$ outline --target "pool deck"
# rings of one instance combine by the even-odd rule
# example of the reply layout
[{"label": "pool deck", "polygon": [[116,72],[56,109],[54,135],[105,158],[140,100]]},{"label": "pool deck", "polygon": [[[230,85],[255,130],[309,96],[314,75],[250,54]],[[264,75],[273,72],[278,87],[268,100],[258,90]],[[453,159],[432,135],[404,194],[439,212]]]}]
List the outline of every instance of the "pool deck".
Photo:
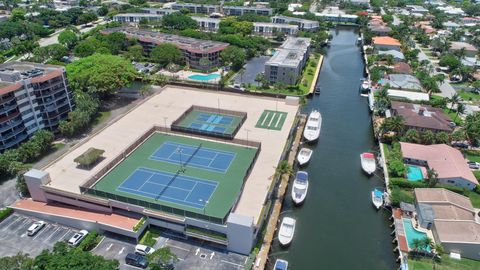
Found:
[{"label": "pool deck", "polygon": [[198,82],[202,82],[215,83],[219,82],[221,77],[216,78],[208,80],[200,80],[190,79],[189,77],[193,75],[200,75],[205,76],[211,74],[221,74],[222,70],[220,69],[217,71],[207,74],[197,72],[181,70],[177,72],[170,72],[166,70],[163,69],[156,73],[161,74],[169,77],[176,78],[183,80],[188,80]]},{"label": "pool deck", "polygon": [[[246,112],[248,117],[236,135],[236,139],[250,140],[262,143],[262,149],[252,170],[245,183],[234,212],[242,215],[254,217],[255,224],[260,215],[281,155],[299,107],[295,105],[286,104],[284,99],[270,98],[215,91],[200,90],[189,88],[166,86],[158,93],[148,98],[130,111],[107,126],[83,140],[68,152],[43,168],[43,170],[49,173],[51,181],[45,187],[76,194],[80,194],[80,186],[98,172],[107,164],[120,154],[130,145],[154,126],[164,126],[166,121],[167,127],[193,105],[217,108],[219,103],[221,108]],[[258,120],[265,109],[274,110],[278,104],[278,111],[288,112],[283,128],[279,131],[257,128],[255,127]],[[89,170],[78,168],[74,160],[92,146],[104,150],[103,158],[98,164]]]}]

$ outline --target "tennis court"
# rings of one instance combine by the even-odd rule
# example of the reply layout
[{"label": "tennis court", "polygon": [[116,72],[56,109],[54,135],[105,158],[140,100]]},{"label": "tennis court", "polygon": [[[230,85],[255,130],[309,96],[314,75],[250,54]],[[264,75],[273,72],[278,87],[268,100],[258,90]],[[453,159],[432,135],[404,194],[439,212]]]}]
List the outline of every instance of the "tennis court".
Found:
[{"label": "tennis court", "polygon": [[164,133],[154,133],[125,158],[121,161],[97,182],[92,189],[94,195],[136,204],[147,208],[151,205],[156,205],[156,209],[173,209],[171,213],[178,214],[183,212],[176,210],[184,210],[217,218],[224,218],[238,198],[246,174],[254,159],[257,149],[215,141]]},{"label": "tennis court", "polygon": [[178,173],[174,174],[146,168],[138,168],[116,189],[118,190],[127,193],[148,197],[157,201],[160,200],[202,209],[204,208],[217,186],[217,182],[202,179],[195,177],[189,177]]},{"label": "tennis court", "polygon": [[286,112],[275,111],[269,110],[264,110],[262,114],[257,122],[256,126],[257,128],[261,128],[275,130],[281,130],[285,121],[287,116]]},{"label": "tennis court", "polygon": [[183,119],[179,120],[178,126],[192,130],[197,130],[199,133],[214,134],[229,136],[233,136],[236,129],[241,124],[242,118],[241,116],[224,114],[225,113],[217,113],[204,111],[196,109],[193,109],[184,116],[183,115]]},{"label": "tennis court", "polygon": [[224,173],[228,170],[232,162],[235,158],[236,154],[232,152],[223,151],[204,147],[200,144],[198,146],[178,143],[169,141],[162,144],[152,155],[149,159],[168,162],[181,166],[201,168],[207,170]]}]

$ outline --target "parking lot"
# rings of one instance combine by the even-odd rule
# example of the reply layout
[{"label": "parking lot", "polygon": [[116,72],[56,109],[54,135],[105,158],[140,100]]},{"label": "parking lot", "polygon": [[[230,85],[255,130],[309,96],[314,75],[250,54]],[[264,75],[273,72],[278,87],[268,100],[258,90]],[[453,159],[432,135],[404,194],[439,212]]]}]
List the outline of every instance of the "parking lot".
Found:
[{"label": "parking lot", "polygon": [[39,231],[35,236],[27,236],[27,229],[38,219],[14,213],[1,222],[0,223],[0,242],[2,243],[0,246],[0,257],[11,256],[17,254],[18,252],[27,253],[32,256],[36,256],[41,253],[42,250],[52,248],[57,241],[66,241],[75,234],[78,230],[56,224],[46,222],[45,227]]},{"label": "parking lot", "polygon": [[166,246],[170,248],[172,252],[176,254],[179,260],[175,267],[176,270],[212,269],[221,270],[243,270],[248,256],[227,252],[222,248],[213,246],[204,242],[200,242],[183,239],[171,234],[165,233],[157,242],[156,248]]},{"label": "parking lot", "polygon": [[119,261],[120,265],[120,270],[127,270],[140,269],[135,267],[131,266],[125,264],[125,256],[129,253],[134,253],[136,243],[135,243],[134,239],[120,236],[108,233],[106,233],[105,237],[102,241],[92,252],[95,256],[96,255],[102,256],[108,259],[115,259]]}]

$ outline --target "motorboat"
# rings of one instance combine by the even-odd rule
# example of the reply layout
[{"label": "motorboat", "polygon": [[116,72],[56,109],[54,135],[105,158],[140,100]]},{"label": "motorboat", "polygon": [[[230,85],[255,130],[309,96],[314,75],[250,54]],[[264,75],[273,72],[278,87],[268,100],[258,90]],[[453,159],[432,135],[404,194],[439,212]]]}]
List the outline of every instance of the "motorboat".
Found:
[{"label": "motorboat", "polygon": [[384,193],[381,189],[377,188],[376,188],[371,192],[372,202],[374,206],[375,206],[377,210],[381,208],[384,203],[384,199],[383,197]]},{"label": "motorboat", "polygon": [[363,81],[360,86],[360,93],[363,95],[367,95],[370,90],[371,86],[370,81],[366,80],[363,80]]},{"label": "motorboat", "polygon": [[307,142],[313,142],[317,140],[318,140],[320,133],[322,118],[320,112],[316,110],[313,110],[309,115],[303,135]]},{"label": "motorboat", "polygon": [[285,246],[289,245],[292,241],[294,235],[295,229],[296,220],[292,218],[288,217],[284,217],[282,220],[278,235],[278,239],[281,245]]},{"label": "motorboat", "polygon": [[292,199],[295,205],[299,205],[303,203],[306,197],[309,183],[308,182],[308,173],[304,171],[298,171],[296,174],[291,193]]},{"label": "motorboat", "polygon": [[365,152],[360,155],[361,160],[361,164],[362,168],[368,175],[372,175],[375,172],[376,168],[376,159],[374,154],[373,153]]},{"label": "motorboat", "polygon": [[369,92],[368,97],[369,108],[371,112],[373,112],[375,107],[375,103],[374,94],[371,92],[373,91]]},{"label": "motorboat", "polygon": [[299,166],[302,166],[308,163],[313,153],[313,150],[306,148],[301,148],[297,156],[297,159]]},{"label": "motorboat", "polygon": [[288,270],[288,261],[280,259],[277,259],[276,261],[273,269],[276,270]]},{"label": "motorboat", "polygon": [[320,87],[316,87],[314,91],[314,95],[315,94],[319,95],[321,90],[321,88]]}]

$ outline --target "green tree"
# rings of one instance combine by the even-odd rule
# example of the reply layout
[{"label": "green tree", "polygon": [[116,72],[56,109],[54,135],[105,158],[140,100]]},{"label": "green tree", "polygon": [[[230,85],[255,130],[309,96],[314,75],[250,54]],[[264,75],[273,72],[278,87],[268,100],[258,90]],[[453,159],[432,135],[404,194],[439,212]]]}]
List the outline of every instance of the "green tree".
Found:
[{"label": "green tree", "polygon": [[422,248],[423,244],[422,240],[418,238],[414,238],[412,241],[412,245],[413,249],[418,251],[419,250]]},{"label": "green tree", "polygon": [[245,62],[246,58],[246,53],[244,49],[234,46],[228,46],[227,48],[220,53],[220,57],[223,64],[223,65],[230,66],[236,71],[240,70],[243,66]]},{"label": "green tree", "polygon": [[104,36],[104,39],[109,49],[112,54],[117,54],[121,51],[122,51],[126,50],[128,46],[128,42],[127,38],[125,34],[120,32],[115,32],[108,35]]},{"label": "green tree", "polygon": [[77,36],[73,31],[69,30],[64,30],[66,31],[63,31],[59,34],[58,39],[59,43],[63,45],[69,49],[72,49],[76,45],[78,41],[78,37]]},{"label": "green tree", "polygon": [[448,144],[450,139],[448,133],[441,131],[443,132],[440,132],[436,133],[435,141],[438,143]]},{"label": "green tree", "polygon": [[480,144],[480,112],[475,112],[472,114],[470,114],[466,116],[465,123],[464,128],[465,126],[465,134],[470,143],[475,146],[479,146]]},{"label": "green tree", "polygon": [[421,139],[423,143],[424,144],[429,145],[435,143],[435,135],[431,130],[427,130],[422,133]]},{"label": "green tree", "polygon": [[145,57],[144,56],[144,51],[142,46],[140,45],[134,45],[129,47],[128,48],[126,54],[125,52],[125,57],[131,60],[136,61],[143,61]]},{"label": "green tree", "polygon": [[154,252],[152,254],[148,254],[147,256],[149,263],[149,268],[152,270],[160,270],[173,269],[174,267],[173,268],[174,263],[178,261],[178,260],[177,256],[173,253],[171,252],[170,248],[166,247],[165,247],[158,249]]},{"label": "green tree", "polygon": [[451,137],[452,141],[461,141],[466,140],[466,135],[464,130],[462,129],[458,129],[460,130],[456,130],[452,133]]},{"label": "green tree", "polygon": [[412,143],[420,143],[420,136],[417,130],[413,129],[408,129],[404,137],[405,141]]},{"label": "green tree", "polygon": [[432,188],[436,186],[438,182],[438,173],[433,169],[428,168],[427,171],[427,176],[426,180],[428,184],[429,187]]},{"label": "green tree", "polygon": [[186,15],[179,12],[175,12],[175,13],[168,14],[163,16],[162,19],[162,25],[167,28],[172,29],[180,30],[191,29],[198,29],[198,25],[197,22],[190,17]]},{"label": "green tree", "polygon": [[457,119],[459,115],[460,114],[464,114],[466,109],[466,106],[462,103],[458,103],[457,105],[455,117],[453,120],[455,122]]},{"label": "green tree", "polygon": [[291,165],[289,164],[287,160],[282,160],[284,161],[281,161],[275,171],[275,177],[281,177],[279,176],[285,175],[289,176],[293,173],[293,169]]},{"label": "green tree", "polygon": [[96,14],[89,12],[90,13],[85,13],[81,14],[78,18],[78,23],[81,24],[86,24],[90,22],[96,21],[98,18]]},{"label": "green tree", "polygon": [[24,21],[25,20],[25,16],[26,12],[23,8],[14,8],[11,13],[10,18],[11,21],[14,22]]},{"label": "green tree", "polygon": [[447,67],[451,70],[453,70],[459,67],[460,67],[461,63],[459,59],[454,55],[450,54],[445,54],[440,58],[439,65],[442,66]]},{"label": "green tree", "polygon": [[403,118],[400,116],[395,116],[393,117],[392,117],[385,119],[384,126],[388,131],[391,131],[396,133],[400,135],[402,134],[405,128],[405,126]]},{"label": "green tree", "polygon": [[67,73],[69,81],[77,85],[80,90],[87,91],[90,86],[93,90],[94,94],[107,95],[114,93],[117,90],[131,83],[137,77],[137,72],[131,63],[127,60],[119,56],[95,54],[90,56],[86,57],[67,65]]},{"label": "green tree", "polygon": [[27,255],[29,254],[17,253],[19,254],[10,257],[6,257],[0,258],[0,269],[3,270],[31,270],[35,269],[34,264],[33,265],[34,260]]},{"label": "green tree", "polygon": [[174,45],[169,43],[164,43],[157,46],[151,51],[150,56],[151,60],[154,62],[158,63],[163,67],[170,63],[180,64],[182,62],[183,58],[181,51]]},{"label": "green tree", "polygon": [[96,49],[94,45],[88,41],[87,40],[83,40],[85,41],[81,41],[76,47],[75,45],[74,52],[73,50],[75,56],[83,58],[91,55],[95,53]]}]

